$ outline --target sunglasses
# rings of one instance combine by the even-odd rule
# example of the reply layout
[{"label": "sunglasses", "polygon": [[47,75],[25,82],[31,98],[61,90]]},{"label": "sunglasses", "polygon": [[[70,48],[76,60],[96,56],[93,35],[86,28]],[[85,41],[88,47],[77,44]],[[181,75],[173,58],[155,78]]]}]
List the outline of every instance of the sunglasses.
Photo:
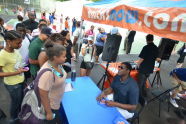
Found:
[{"label": "sunglasses", "polygon": [[127,68],[122,66],[118,66],[118,68],[123,69],[127,69]]}]

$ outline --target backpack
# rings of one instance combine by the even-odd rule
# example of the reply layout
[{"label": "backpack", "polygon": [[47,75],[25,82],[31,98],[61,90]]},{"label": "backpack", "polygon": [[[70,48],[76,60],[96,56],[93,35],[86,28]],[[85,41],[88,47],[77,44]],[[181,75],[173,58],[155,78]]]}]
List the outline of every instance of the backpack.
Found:
[{"label": "backpack", "polygon": [[41,100],[40,98],[38,85],[40,77],[46,72],[49,71],[53,72],[52,71],[52,70],[48,68],[44,68],[46,69],[41,70],[38,74],[35,80],[27,86],[27,87],[24,91],[25,95],[23,99],[22,105],[21,106],[21,110],[18,116],[20,120],[20,124],[44,124],[45,118],[46,120],[46,114],[43,105],[41,104]]}]

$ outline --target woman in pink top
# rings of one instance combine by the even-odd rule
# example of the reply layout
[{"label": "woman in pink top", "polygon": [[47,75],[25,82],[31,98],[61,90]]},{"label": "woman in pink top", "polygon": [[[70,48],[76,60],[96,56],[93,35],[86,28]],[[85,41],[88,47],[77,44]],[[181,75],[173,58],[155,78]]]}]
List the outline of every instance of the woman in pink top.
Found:
[{"label": "woman in pink top", "polygon": [[39,90],[42,106],[43,104],[46,114],[46,124],[61,124],[62,122],[62,121],[59,110],[60,106],[60,102],[64,93],[65,85],[65,80],[67,75],[62,66],[66,59],[66,49],[61,45],[56,44],[49,42],[48,41],[45,45],[46,54],[48,58],[48,61],[42,66],[40,70],[47,68],[49,68],[53,71],[52,72],[48,71],[46,72],[40,77],[38,87],[39,85]]},{"label": "woman in pink top", "polygon": [[85,34],[87,37],[91,35],[91,36],[95,36],[94,30],[94,26],[92,25],[88,31],[87,30]]},{"label": "woman in pink top", "polygon": [[41,16],[41,20],[42,19],[46,20],[46,13],[44,11]]}]

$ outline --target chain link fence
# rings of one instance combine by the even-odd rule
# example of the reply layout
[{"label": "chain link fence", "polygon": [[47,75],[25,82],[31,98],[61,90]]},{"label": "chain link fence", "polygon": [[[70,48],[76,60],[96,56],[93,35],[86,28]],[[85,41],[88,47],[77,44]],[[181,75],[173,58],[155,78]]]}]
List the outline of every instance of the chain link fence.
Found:
[{"label": "chain link fence", "polygon": [[23,10],[25,14],[27,11],[34,10],[37,12],[40,12],[41,11],[40,6],[40,0],[31,0],[30,3],[31,4],[26,4],[25,5],[24,0],[1,0],[0,3],[0,14],[3,14],[12,15],[16,14],[18,9],[21,7]]}]

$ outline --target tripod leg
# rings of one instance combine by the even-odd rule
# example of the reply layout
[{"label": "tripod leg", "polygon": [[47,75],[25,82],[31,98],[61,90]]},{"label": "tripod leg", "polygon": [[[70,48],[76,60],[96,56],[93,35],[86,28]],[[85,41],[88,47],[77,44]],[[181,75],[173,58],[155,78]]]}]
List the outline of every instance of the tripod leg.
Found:
[{"label": "tripod leg", "polygon": [[103,81],[101,89],[103,90],[105,82],[107,75],[104,75]]},{"label": "tripod leg", "polygon": [[159,73],[157,71],[157,87],[161,86],[160,85]]},{"label": "tripod leg", "polygon": [[160,71],[159,74],[159,78],[161,86],[162,86],[161,76],[160,75]]},{"label": "tripod leg", "polygon": [[97,85],[99,87],[104,77],[104,74],[99,81]]},{"label": "tripod leg", "polygon": [[153,86],[157,75],[157,71],[153,79],[153,81],[151,85],[152,88]]}]

